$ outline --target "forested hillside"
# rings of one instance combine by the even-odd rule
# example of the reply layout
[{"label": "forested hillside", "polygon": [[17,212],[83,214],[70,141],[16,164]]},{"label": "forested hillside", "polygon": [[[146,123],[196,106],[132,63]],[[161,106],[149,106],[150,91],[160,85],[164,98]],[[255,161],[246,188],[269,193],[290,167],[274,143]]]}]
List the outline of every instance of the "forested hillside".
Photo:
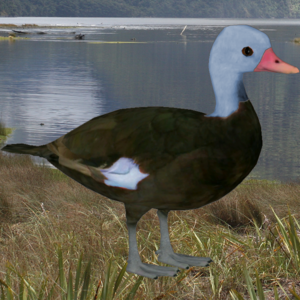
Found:
[{"label": "forested hillside", "polygon": [[300,18],[300,0],[201,0],[0,0],[0,16],[27,16],[70,17],[169,17],[189,17],[234,18]]}]

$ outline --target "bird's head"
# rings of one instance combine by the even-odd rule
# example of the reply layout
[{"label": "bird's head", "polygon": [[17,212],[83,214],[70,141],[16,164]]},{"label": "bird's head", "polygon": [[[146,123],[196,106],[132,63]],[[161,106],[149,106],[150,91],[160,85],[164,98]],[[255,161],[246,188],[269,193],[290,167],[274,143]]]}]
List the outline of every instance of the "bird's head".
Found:
[{"label": "bird's head", "polygon": [[299,72],[298,68],[295,67],[286,63],[276,56],[271,47],[270,41],[267,35],[258,30],[246,25],[240,25],[238,26],[230,26],[223,29],[215,41],[212,47],[209,60],[209,67],[210,71],[224,74],[234,72],[234,73],[257,72],[263,71],[276,72],[289,74]]}]

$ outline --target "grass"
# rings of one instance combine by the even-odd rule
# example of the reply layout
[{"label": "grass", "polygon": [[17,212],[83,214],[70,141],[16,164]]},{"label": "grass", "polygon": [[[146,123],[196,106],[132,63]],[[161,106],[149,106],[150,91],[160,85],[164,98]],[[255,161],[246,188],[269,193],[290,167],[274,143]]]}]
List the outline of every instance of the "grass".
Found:
[{"label": "grass", "polygon": [[[111,262],[110,260],[105,279],[103,282],[103,288],[99,291],[100,284],[102,283],[100,279],[95,291],[90,288],[91,264],[91,259],[88,263],[84,271],[82,273],[82,254],[79,258],[74,279],[70,268],[69,271],[68,276],[65,275],[63,265],[64,265],[62,253],[60,248],[57,250],[59,270],[57,280],[53,284],[50,290],[47,292],[45,288],[47,281],[43,281],[38,290],[31,283],[25,276],[16,271],[12,266],[8,266],[6,272],[6,282],[0,279],[1,295],[1,299],[14,299],[25,300],[29,299],[40,300],[45,299],[49,300],[53,299],[55,287],[59,288],[60,294],[60,299],[71,300],[77,300],[98,299],[102,300],[107,299],[116,299],[120,292],[117,290],[123,290],[130,278],[130,276],[125,280],[123,280],[127,264],[124,265],[116,280],[115,276],[115,269],[110,279]],[[130,290],[125,300],[132,300],[142,280],[142,276],[136,282],[132,289]],[[18,292],[14,291],[11,286],[12,280],[11,274],[17,275],[19,284],[18,288]]]},{"label": "grass", "polygon": [[[252,180],[248,180],[221,200],[197,210],[171,212],[169,217],[170,237],[175,252],[198,256],[210,256],[214,262],[207,268],[194,267],[183,271],[175,278],[165,277],[153,280],[125,272],[128,255],[128,236],[123,203],[109,200],[85,188],[55,169],[35,166],[27,155],[5,155],[0,152],[0,299],[86,299],[90,300],[99,299],[204,299],[300,299],[300,277],[299,204],[300,184]],[[158,262],[155,253],[160,243],[159,221],[156,215],[156,210],[151,210],[138,223],[137,239],[141,257],[144,262],[167,266]]]},{"label": "grass", "polygon": [[24,24],[20,26],[15,24],[2,24],[4,23],[0,24],[0,28],[33,28],[40,27],[36,24]]},{"label": "grass", "polygon": [[0,28],[12,28],[19,27],[17,25],[13,24],[0,24]]},{"label": "grass", "polygon": [[296,43],[300,44],[300,38],[294,38],[293,42]]},{"label": "grass", "polygon": [[6,40],[10,41],[19,40],[30,39],[28,38],[20,37],[16,37],[10,36],[6,37],[0,36],[0,41],[4,41]]},{"label": "grass", "polygon": [[12,128],[5,128],[4,124],[0,120],[0,145],[5,141],[8,136],[12,133],[14,129]]}]

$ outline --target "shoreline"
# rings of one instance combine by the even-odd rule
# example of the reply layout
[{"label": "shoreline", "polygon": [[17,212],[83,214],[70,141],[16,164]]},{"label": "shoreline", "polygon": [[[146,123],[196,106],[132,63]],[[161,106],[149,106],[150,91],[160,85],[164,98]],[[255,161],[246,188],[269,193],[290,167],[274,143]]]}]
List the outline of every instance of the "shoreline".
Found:
[{"label": "shoreline", "polygon": [[[0,24],[0,29],[33,29],[37,28],[56,29],[60,29],[77,28],[86,28],[86,26],[65,26],[57,25],[59,26],[49,25],[50,26],[45,25],[29,24],[15,25],[17,24],[2,24],[4,23]],[[99,28],[106,28],[104,27],[96,27]]]}]

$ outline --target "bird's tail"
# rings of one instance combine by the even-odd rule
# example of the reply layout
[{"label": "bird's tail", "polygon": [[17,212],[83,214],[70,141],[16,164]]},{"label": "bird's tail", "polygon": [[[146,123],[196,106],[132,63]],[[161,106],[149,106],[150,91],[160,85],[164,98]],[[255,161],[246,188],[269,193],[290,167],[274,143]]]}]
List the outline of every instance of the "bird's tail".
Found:
[{"label": "bird's tail", "polygon": [[54,154],[48,149],[47,145],[37,146],[28,145],[24,144],[9,144],[11,145],[7,145],[1,149],[3,151],[12,153],[25,154],[30,154],[30,155],[43,157],[47,159],[51,159],[52,156],[57,156]]}]

